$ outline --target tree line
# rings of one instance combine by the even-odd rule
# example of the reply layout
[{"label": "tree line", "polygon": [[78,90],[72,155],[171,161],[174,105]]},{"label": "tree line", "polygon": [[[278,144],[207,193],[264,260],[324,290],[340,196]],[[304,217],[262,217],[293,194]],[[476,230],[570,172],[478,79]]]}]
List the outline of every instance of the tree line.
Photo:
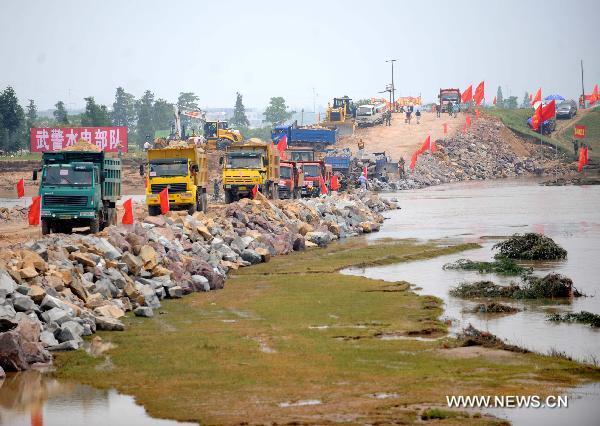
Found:
[{"label": "tree line", "polygon": [[[54,105],[52,117],[40,117],[34,100],[30,98],[24,109],[20,104],[14,89],[8,85],[0,94],[0,152],[12,152],[29,148],[29,128],[36,127],[87,126],[91,127],[110,126],[127,126],[130,145],[142,146],[147,138],[153,139],[156,130],[170,130],[174,122],[174,104],[162,98],[156,98],[152,91],[146,90],[139,99],[121,87],[117,87],[112,108],[97,103],[93,96],[85,97],[85,110],[78,114],[68,114],[64,101],[60,100]],[[283,97],[272,97],[264,113],[263,127],[251,128],[243,102],[243,96],[237,92],[233,116],[230,120],[231,127],[239,129],[245,138],[258,137],[262,139],[269,139],[271,125],[278,124],[290,119],[293,113],[288,108]],[[199,97],[192,92],[180,92],[176,104],[181,111],[199,111]],[[180,120],[187,131],[202,135],[201,120],[182,115]]]}]

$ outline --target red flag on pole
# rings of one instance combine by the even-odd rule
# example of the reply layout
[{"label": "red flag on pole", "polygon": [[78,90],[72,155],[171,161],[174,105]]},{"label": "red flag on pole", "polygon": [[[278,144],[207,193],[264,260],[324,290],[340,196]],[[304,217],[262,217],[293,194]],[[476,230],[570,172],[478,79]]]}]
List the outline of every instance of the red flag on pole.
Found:
[{"label": "red flag on pole", "polygon": [[476,88],[475,93],[473,98],[475,102],[476,105],[480,105],[484,98],[484,81],[482,81]]},{"label": "red flag on pole", "polygon": [[320,183],[320,193],[323,194],[327,195],[328,194],[328,190],[323,177],[321,176],[319,177]]},{"label": "red flag on pole", "polygon": [[542,107],[542,122],[546,121],[547,120],[554,119],[556,114],[555,100],[553,100],[546,105]]},{"label": "red flag on pole", "polygon": [[286,159],[285,152],[286,148],[287,150],[287,136],[284,134],[279,141],[277,145],[277,149],[278,149],[281,159],[285,160]]},{"label": "red flag on pole", "polygon": [[579,152],[578,169],[577,167],[578,172],[581,172],[586,163],[585,158],[585,148],[581,148]]},{"label": "red flag on pole", "polygon": [[362,173],[365,177],[366,178],[368,177],[367,170],[367,166],[364,166],[363,169],[363,173]]},{"label": "red flag on pole", "polygon": [[448,124],[447,123],[443,123],[444,133],[445,134],[449,133],[448,132],[448,129],[447,128]]},{"label": "red flag on pole", "polygon": [[122,218],[122,224],[127,225],[132,225],[134,221],[133,211],[132,206],[132,200],[131,198],[123,202],[124,210],[124,214]]},{"label": "red flag on pole", "polygon": [[251,191],[252,195],[253,200],[256,196],[258,192],[258,185],[255,185],[252,189]]},{"label": "red flag on pole", "polygon": [[542,100],[541,88],[539,88],[536,93],[534,98],[533,99],[531,103],[533,105],[537,102]]},{"label": "red flag on pole", "polygon": [[36,226],[40,224],[41,197],[42,196],[32,197],[32,203],[30,207],[29,208],[28,215],[28,219],[29,225],[36,225]]},{"label": "red flag on pole", "polygon": [[471,125],[471,120],[470,115],[469,117],[467,114],[466,119],[465,125],[468,127],[472,126]]},{"label": "red flag on pole", "polygon": [[165,187],[159,194],[160,204],[161,214],[165,214],[170,210],[169,206],[169,202],[168,187]]},{"label": "red flag on pole", "polygon": [[426,151],[431,149],[431,139],[429,135],[428,136],[421,146],[418,150],[418,156]]},{"label": "red flag on pole", "polygon": [[532,121],[531,123],[533,130],[537,131],[539,129],[542,122],[542,105],[540,104],[536,109],[533,116],[532,117]]},{"label": "red flag on pole", "polygon": [[24,187],[24,180],[22,177],[17,183],[16,187],[17,191],[17,195],[19,199],[20,198],[24,197],[24,192],[25,194]]},{"label": "red flag on pole", "polygon": [[412,156],[411,158],[411,162],[409,166],[409,168],[412,172],[414,170],[416,163],[418,155],[418,151],[415,151]]},{"label": "red flag on pole", "polygon": [[600,101],[600,95],[598,85],[597,83],[594,87],[592,94],[589,101],[590,105],[591,106],[595,104],[599,99]]},{"label": "red flag on pole", "polygon": [[472,85],[471,85],[462,93],[461,98],[461,102],[464,103],[471,102],[473,97],[472,92]]},{"label": "red flag on pole", "polygon": [[330,186],[332,191],[336,191],[340,188],[339,179],[337,175],[333,175],[331,178]]},{"label": "red flag on pole", "polygon": [[494,96],[493,101],[493,105],[496,105],[497,104],[497,100],[496,96]]}]

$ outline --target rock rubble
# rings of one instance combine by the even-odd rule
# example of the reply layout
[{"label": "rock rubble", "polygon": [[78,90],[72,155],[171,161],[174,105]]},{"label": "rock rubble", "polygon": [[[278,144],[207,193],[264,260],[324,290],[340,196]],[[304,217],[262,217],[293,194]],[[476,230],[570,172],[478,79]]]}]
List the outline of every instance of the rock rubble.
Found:
[{"label": "rock rubble", "polygon": [[129,312],[141,317],[152,317],[164,298],[180,298],[192,292],[217,290],[223,288],[228,271],[268,261],[271,257],[315,246],[323,246],[336,239],[377,231],[384,219],[378,212],[395,208],[394,204],[365,191],[304,200],[286,200],[271,202],[263,198],[258,200],[242,200],[205,213],[170,212],[165,216],[150,216],[130,226],[112,226],[95,235],[73,235],[51,234],[39,240],[13,246],[0,252],[0,367],[8,371],[28,369],[37,364],[51,362],[51,351],[79,349],[84,338],[100,330],[124,330],[122,319]]}]

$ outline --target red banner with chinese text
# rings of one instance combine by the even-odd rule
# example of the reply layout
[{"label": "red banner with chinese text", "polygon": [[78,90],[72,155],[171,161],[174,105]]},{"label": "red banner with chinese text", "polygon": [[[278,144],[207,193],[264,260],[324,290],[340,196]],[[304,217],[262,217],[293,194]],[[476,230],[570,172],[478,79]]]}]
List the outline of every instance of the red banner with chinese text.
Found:
[{"label": "red banner with chinese text", "polygon": [[582,125],[575,125],[574,128],[574,138],[581,139],[585,138],[586,132],[586,126]]},{"label": "red banner with chinese text", "polygon": [[30,148],[31,152],[48,152],[59,151],[73,145],[80,140],[85,140],[95,145],[105,152],[118,152],[120,147],[121,152],[127,152],[128,147],[127,132],[127,127],[123,126],[117,126],[113,127],[67,127],[45,128],[30,128]]}]

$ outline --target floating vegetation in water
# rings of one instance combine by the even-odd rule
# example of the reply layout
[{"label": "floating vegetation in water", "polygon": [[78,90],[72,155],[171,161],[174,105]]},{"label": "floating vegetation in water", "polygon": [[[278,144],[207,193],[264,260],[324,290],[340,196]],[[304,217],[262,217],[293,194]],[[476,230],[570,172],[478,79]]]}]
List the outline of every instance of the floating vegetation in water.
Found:
[{"label": "floating vegetation in water", "polygon": [[551,238],[537,233],[528,233],[524,234],[515,234],[506,240],[496,244],[492,247],[499,251],[495,258],[503,257],[512,259],[535,260],[558,260],[567,258],[567,251],[554,242]]},{"label": "floating vegetation in water", "polygon": [[494,261],[490,262],[480,261],[474,261],[467,259],[460,259],[454,262],[445,264],[442,269],[466,270],[477,271],[480,273],[495,273],[501,275],[506,275],[513,276],[530,274],[533,272],[533,268],[524,267],[518,264],[514,260],[504,257],[497,257]]},{"label": "floating vegetation in water", "polygon": [[553,314],[548,315],[547,320],[555,322],[575,322],[589,325],[595,328],[600,328],[600,315],[585,311],[582,311],[577,313]]},{"label": "floating vegetation in water", "polygon": [[570,297],[579,297],[583,295],[573,287],[573,281],[569,278],[555,273],[551,273],[543,277],[529,276],[522,278],[522,286],[514,283],[504,286],[496,284],[490,281],[479,281],[471,283],[462,283],[449,291],[451,296],[463,298],[478,298],[501,297],[519,299],[563,298]]},{"label": "floating vegetation in water", "polygon": [[468,312],[477,313],[507,313],[505,314],[519,312],[520,309],[504,304],[493,302],[489,303],[483,303],[479,304],[470,310]]}]

